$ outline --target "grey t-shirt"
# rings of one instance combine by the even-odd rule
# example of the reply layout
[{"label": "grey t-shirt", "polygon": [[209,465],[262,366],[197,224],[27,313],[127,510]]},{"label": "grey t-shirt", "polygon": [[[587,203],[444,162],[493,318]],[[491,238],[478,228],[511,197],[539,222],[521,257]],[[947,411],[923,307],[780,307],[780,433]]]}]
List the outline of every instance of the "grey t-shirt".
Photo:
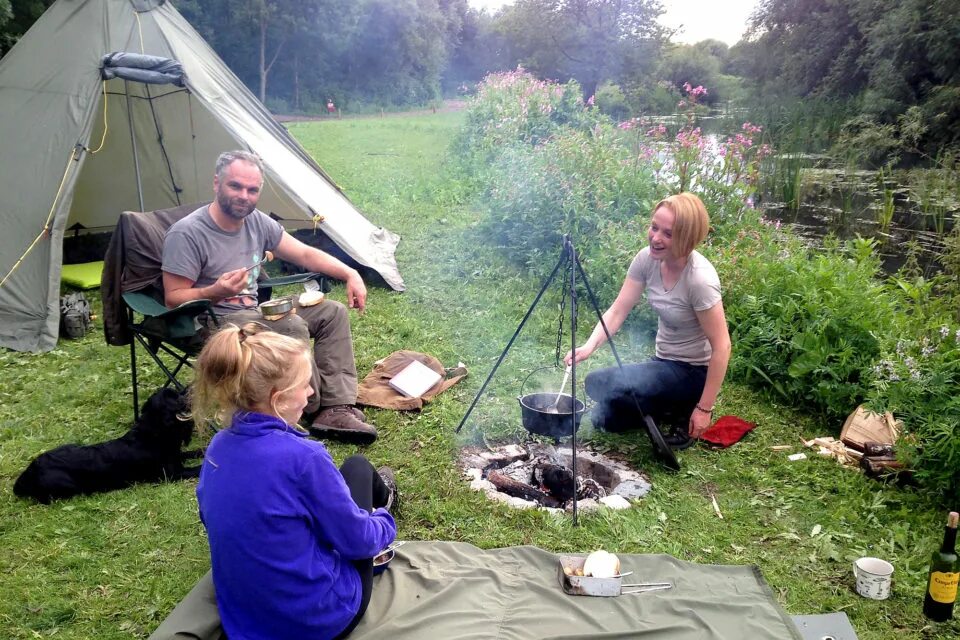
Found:
[{"label": "grey t-shirt", "polygon": [[[196,287],[204,287],[214,283],[223,273],[255,264],[261,259],[266,250],[274,250],[279,243],[284,231],[279,223],[257,209],[245,218],[240,231],[230,232],[222,229],[215,223],[210,215],[208,206],[204,206],[186,216],[170,227],[165,235],[162,258],[162,270],[194,281]],[[248,308],[256,304],[257,286],[256,281],[261,269],[258,265],[249,271],[247,285],[239,295],[219,302],[213,307],[219,312],[228,312]]]},{"label": "grey t-shirt", "polygon": [[661,278],[660,261],[651,258],[649,247],[645,247],[635,257],[628,270],[628,277],[643,284],[647,300],[658,316],[659,320],[656,341],[656,355],[664,359],[681,361],[697,365],[707,365],[712,354],[712,349],[695,313],[709,309],[721,301],[720,281],[716,271],[710,262],[696,251],[692,252],[676,285],[670,290],[666,289]]}]

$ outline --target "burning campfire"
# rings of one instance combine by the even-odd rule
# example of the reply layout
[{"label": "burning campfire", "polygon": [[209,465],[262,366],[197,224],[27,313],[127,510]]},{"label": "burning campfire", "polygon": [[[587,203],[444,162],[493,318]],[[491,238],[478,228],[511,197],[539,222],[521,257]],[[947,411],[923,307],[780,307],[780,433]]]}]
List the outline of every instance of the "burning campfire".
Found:
[{"label": "burning campfire", "polygon": [[571,448],[532,443],[524,446],[512,444],[490,450],[466,449],[461,457],[461,463],[473,489],[483,491],[492,499],[502,501],[519,508],[571,509],[575,490],[579,510],[590,510],[602,505],[617,509],[630,508],[630,500],[643,497],[652,487],[650,483],[638,472],[621,463],[589,450],[578,450],[576,483],[572,469],[572,453]]}]

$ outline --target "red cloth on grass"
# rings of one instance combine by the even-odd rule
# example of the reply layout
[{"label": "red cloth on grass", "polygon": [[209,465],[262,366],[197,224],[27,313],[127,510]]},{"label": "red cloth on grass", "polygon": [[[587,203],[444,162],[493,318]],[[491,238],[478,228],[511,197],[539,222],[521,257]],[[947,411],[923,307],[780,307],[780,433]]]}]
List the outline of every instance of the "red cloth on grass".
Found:
[{"label": "red cloth on grass", "polygon": [[701,439],[716,445],[723,447],[728,447],[737,442],[748,432],[756,427],[756,423],[748,422],[736,416],[729,415],[725,415],[716,420],[717,421],[700,436]]}]

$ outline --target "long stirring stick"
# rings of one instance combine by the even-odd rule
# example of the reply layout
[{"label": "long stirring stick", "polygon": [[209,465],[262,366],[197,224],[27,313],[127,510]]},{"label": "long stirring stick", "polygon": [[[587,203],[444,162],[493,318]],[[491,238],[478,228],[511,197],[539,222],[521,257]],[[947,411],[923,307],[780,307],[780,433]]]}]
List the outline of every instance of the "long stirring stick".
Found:
[{"label": "long stirring stick", "polygon": [[567,381],[571,372],[572,368],[568,366],[566,369],[564,377],[556,398],[553,404],[554,408],[558,406],[563,391],[567,383]]}]

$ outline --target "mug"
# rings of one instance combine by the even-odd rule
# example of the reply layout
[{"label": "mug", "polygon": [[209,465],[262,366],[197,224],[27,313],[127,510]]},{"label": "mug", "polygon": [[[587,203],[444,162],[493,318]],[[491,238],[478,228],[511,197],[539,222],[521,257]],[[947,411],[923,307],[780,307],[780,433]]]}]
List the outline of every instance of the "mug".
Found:
[{"label": "mug", "polygon": [[878,600],[883,600],[889,597],[894,569],[893,565],[881,559],[872,557],[864,557],[855,561],[853,567],[856,580],[856,590],[859,595],[866,598]]}]

